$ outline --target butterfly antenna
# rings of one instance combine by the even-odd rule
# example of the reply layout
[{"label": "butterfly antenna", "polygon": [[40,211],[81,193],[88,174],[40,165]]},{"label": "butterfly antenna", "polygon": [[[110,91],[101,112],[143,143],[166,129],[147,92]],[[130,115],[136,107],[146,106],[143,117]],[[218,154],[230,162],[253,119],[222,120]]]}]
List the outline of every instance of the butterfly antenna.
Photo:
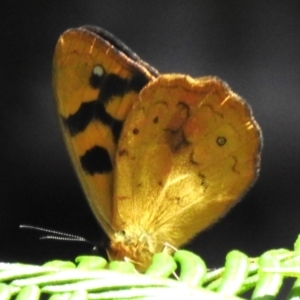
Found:
[{"label": "butterfly antenna", "polygon": [[43,240],[47,239],[65,241],[70,241],[83,242],[91,244],[93,244],[92,242],[88,240],[83,237],[67,233],[53,230],[35,226],[27,225],[20,225],[19,227],[22,229],[28,229],[37,231],[44,232],[52,234],[53,235],[49,235],[41,236],[40,239]]}]

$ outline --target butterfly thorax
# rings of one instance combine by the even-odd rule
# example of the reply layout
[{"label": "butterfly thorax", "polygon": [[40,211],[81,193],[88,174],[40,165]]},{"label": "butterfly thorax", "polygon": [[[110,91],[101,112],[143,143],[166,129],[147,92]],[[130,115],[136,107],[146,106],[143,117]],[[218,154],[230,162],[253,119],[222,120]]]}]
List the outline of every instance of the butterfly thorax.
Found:
[{"label": "butterfly thorax", "polygon": [[119,231],[115,232],[111,240],[109,250],[108,248],[108,253],[111,260],[127,260],[134,263],[137,269],[141,271],[145,270],[150,264],[153,254],[159,252],[163,251],[164,245],[153,233],[149,233],[138,228],[128,228],[127,230]]}]

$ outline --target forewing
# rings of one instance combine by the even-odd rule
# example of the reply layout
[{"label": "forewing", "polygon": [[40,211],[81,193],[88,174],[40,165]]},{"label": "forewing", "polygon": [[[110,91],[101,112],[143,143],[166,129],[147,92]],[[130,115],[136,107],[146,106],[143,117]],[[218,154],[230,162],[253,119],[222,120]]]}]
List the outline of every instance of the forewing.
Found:
[{"label": "forewing", "polygon": [[139,91],[158,74],[156,70],[149,66],[123,44],[108,33],[98,28],[86,26],[66,31],[60,38],[56,46],[53,67],[53,81],[59,117],[65,141],[78,177],[91,206],[97,218],[107,233],[111,235],[113,172],[115,161],[116,145],[123,127],[123,123],[134,102],[137,100]]}]

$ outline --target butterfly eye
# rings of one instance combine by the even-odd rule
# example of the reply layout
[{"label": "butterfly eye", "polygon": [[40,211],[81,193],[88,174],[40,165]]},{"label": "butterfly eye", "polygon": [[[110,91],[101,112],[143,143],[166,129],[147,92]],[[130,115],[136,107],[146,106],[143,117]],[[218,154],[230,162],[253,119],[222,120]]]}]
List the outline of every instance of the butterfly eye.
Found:
[{"label": "butterfly eye", "polygon": [[227,140],[225,137],[218,137],[216,140],[217,144],[220,146],[224,146],[226,144]]},{"label": "butterfly eye", "polygon": [[102,82],[105,75],[105,71],[103,67],[101,65],[97,65],[93,68],[92,73],[90,79],[90,85],[94,88],[99,88],[100,85],[101,87],[101,82]]}]

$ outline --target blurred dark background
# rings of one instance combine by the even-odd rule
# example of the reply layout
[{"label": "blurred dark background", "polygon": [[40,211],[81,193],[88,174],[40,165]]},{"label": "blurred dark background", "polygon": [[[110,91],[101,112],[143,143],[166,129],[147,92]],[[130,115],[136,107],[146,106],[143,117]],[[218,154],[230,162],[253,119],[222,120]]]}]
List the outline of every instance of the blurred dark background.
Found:
[{"label": "blurred dark background", "polygon": [[232,249],[239,249],[254,257],[271,248],[286,247],[291,248],[300,230],[300,50],[300,1],[188,1],[92,0],[87,1],[7,1],[0,11],[1,37],[0,93],[0,261],[10,262],[17,261],[40,263],[52,258],[73,259],[77,254],[88,253],[92,246],[52,241],[38,241],[39,233],[18,230],[19,224],[30,224],[81,235],[92,240],[101,240],[102,233],[91,212],[75,176],[64,145],[56,117],[55,104],[52,89],[52,59],[54,47],[60,34],[68,28],[88,24],[98,25],[112,32],[162,73],[179,72],[195,76],[216,75],[229,83],[232,88],[249,102],[263,131],[264,139],[261,174],[256,184],[242,201],[220,222],[196,238],[187,247],[203,256],[212,268],[223,263],[226,252]]}]

